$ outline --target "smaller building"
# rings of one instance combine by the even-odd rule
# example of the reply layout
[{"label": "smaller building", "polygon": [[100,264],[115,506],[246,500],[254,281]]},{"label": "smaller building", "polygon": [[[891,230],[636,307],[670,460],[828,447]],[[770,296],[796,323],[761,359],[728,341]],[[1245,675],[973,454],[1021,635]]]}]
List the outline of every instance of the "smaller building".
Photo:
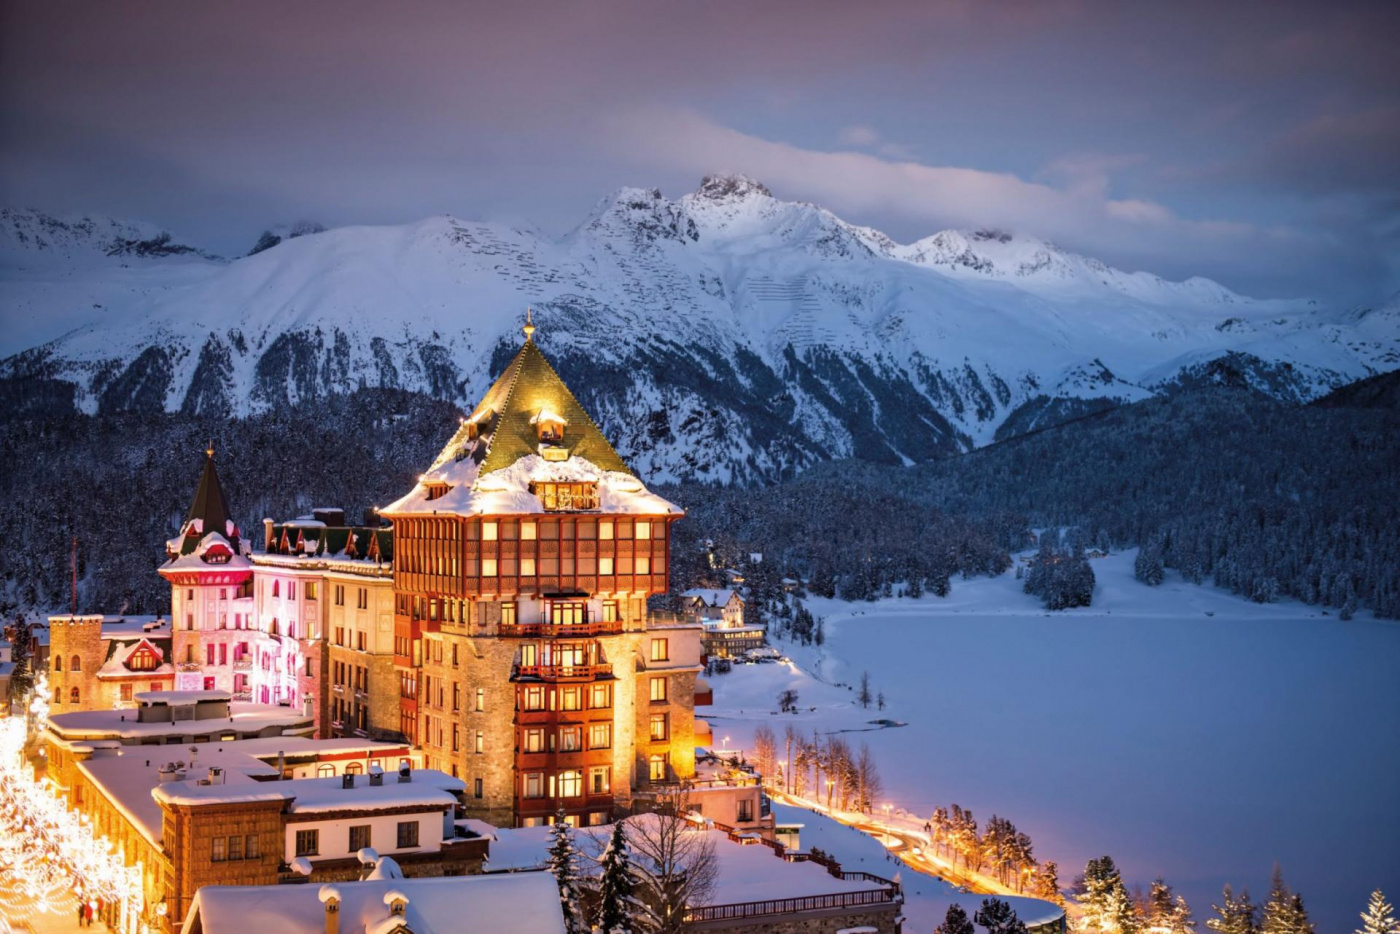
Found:
[{"label": "smaller building", "polygon": [[172,635],[169,620],[152,616],[111,616],[88,614],[49,617],[49,683],[52,693],[50,704],[54,711],[106,710],[136,707],[135,695],[139,692],[170,690],[175,685],[175,668],[172,662]]},{"label": "smaller building", "polygon": [[733,658],[765,645],[765,627],[745,624],[745,601],[737,590],[726,588],[695,588],[681,594],[682,610],[700,621],[704,628],[702,639],[706,656],[710,658]]},{"label": "smaller building", "polygon": [[210,885],[198,891],[180,934],[342,934],[452,934],[469,930],[475,934],[565,934],[566,929],[554,877],[545,872],[443,879],[382,879],[338,884],[267,887]]}]

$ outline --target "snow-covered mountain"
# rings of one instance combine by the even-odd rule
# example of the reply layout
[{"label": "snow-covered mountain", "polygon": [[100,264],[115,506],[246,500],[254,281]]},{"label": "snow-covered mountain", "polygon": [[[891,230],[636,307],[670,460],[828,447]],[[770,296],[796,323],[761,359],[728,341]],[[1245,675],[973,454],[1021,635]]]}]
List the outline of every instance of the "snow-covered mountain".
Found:
[{"label": "snow-covered mountain", "polygon": [[404,225],[303,231],[230,263],[181,245],[164,233],[113,221],[58,221],[33,212],[0,213],[0,280],[10,314],[90,318],[92,323],[0,362],[0,376],[48,391],[68,383],[76,407],[97,413],[157,409],[236,414],[370,386],[400,387],[472,404],[517,345],[524,307],[534,306],[542,348],[636,467],[650,477],[730,480],[780,476],[831,456],[911,463],[989,442],[1000,428],[1022,430],[1086,407],[1141,398],[1179,384],[1217,380],[1241,381],[1284,398],[1305,400],[1372,373],[1400,367],[1400,303],[1368,311],[1332,312],[1305,301],[1251,300],[1204,278],[1172,283],[1143,272],[1127,273],[1034,239],[999,231],[944,231],[905,246],[811,204],[781,201],[748,177],[712,177],[678,201],[644,189],[620,189],[562,239],[518,227],[439,216]]}]

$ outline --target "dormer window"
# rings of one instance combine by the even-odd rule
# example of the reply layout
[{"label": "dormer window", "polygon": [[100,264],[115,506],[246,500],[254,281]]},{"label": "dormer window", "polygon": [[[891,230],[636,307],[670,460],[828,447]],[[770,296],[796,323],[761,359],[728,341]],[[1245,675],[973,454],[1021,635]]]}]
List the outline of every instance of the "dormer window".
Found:
[{"label": "dormer window", "polygon": [[482,409],[465,422],[467,440],[475,440],[487,432],[493,413],[492,409]]},{"label": "dormer window", "polygon": [[541,444],[558,445],[562,443],[568,422],[563,416],[546,407],[540,410],[530,421],[536,428],[538,439]]},{"label": "dormer window", "polygon": [[426,499],[429,501],[436,500],[445,495],[450,490],[450,486],[446,483],[438,481],[430,481],[425,483],[426,493]]}]

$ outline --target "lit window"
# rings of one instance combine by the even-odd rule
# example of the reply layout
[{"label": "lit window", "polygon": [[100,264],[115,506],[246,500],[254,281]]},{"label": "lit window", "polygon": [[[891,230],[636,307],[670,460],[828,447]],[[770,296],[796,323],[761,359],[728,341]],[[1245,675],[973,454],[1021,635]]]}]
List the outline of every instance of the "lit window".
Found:
[{"label": "lit window", "polygon": [[544,751],[544,730],[541,728],[530,728],[523,731],[523,751],[527,753],[537,753]]},{"label": "lit window", "polygon": [[479,712],[484,711],[484,699],[485,693],[484,688],[476,688],[476,695],[475,710]]},{"label": "lit window", "polygon": [[212,845],[211,860],[214,862],[221,862],[227,859],[226,839],[223,837],[216,837],[212,839]]},{"label": "lit window", "polygon": [[635,539],[640,540],[649,540],[651,537],[651,521],[638,520],[635,525]]},{"label": "lit window", "polygon": [[650,640],[650,659],[653,661],[664,661],[669,660],[669,643],[667,638],[654,638]]},{"label": "lit window", "polygon": [[619,613],[617,600],[606,600],[602,602],[603,621],[611,623],[619,621]]},{"label": "lit window", "polygon": [[652,677],[650,680],[650,700],[654,702],[665,702],[668,698],[668,678],[664,677]]},{"label": "lit window", "polygon": [[474,750],[476,754],[484,754],[484,732],[479,730],[475,734],[475,746]]},{"label": "lit window", "polygon": [[589,691],[589,707],[592,709],[605,709],[611,706],[610,687],[607,683],[590,684]]},{"label": "lit window", "polygon": [[589,726],[589,749],[605,749],[611,747],[611,723],[596,723]]},{"label": "lit window", "polygon": [[614,574],[614,559],[611,557],[599,557],[598,562],[598,574],[604,576],[609,576]]},{"label": "lit window", "polygon": [[604,520],[599,522],[598,531],[598,538],[601,540],[614,540],[614,523],[610,520]]},{"label": "lit window", "polygon": [[667,774],[667,754],[658,754],[650,756],[648,761],[649,771],[649,780],[654,781],[665,781]]},{"label": "lit window", "polygon": [[655,742],[658,741],[665,741],[669,738],[668,723],[668,715],[664,713],[651,715],[650,720],[650,740]]},{"label": "lit window", "polygon": [[498,522],[494,521],[483,521],[482,526],[482,540],[487,541],[494,541],[498,540]]},{"label": "lit window", "polygon": [[544,797],[544,786],[543,773],[527,773],[524,777],[524,797],[529,798],[539,798]]},{"label": "lit window", "polygon": [[493,558],[484,558],[482,561],[482,577],[497,577],[497,560]]},{"label": "lit window", "polygon": [[582,772],[578,770],[565,770],[559,774],[558,781],[559,797],[579,797],[582,793]]},{"label": "lit window", "polygon": [[520,528],[520,538],[523,540],[537,540],[537,523],[534,521],[522,521]]},{"label": "lit window", "polygon": [[646,556],[638,556],[635,560],[635,573],[640,574],[650,574],[650,559]]},{"label": "lit window", "polygon": [[526,557],[520,559],[520,576],[531,577],[536,576],[536,563],[534,558]]},{"label": "lit window", "polygon": [[606,794],[610,793],[610,768],[606,767],[595,767],[590,770],[590,793],[595,795]]},{"label": "lit window", "polygon": [[582,696],[580,687],[565,687],[560,690],[560,709],[566,711],[576,711],[582,709]]},{"label": "lit window", "polygon": [[514,602],[501,603],[501,623],[504,625],[515,625],[517,621],[517,606]]},{"label": "lit window", "polygon": [[540,711],[545,709],[545,692],[543,686],[529,686],[524,689],[524,709],[527,711]]},{"label": "lit window", "polygon": [[567,727],[561,728],[559,736],[560,746],[560,751],[565,752],[574,752],[581,751],[582,747],[582,730],[578,727]]}]

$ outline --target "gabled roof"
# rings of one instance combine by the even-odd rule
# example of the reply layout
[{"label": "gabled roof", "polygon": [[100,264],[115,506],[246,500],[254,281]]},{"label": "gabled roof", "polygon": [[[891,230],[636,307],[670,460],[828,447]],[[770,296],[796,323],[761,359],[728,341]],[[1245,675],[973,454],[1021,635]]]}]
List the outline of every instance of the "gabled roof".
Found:
[{"label": "gabled roof", "polygon": [[632,472],[530,338],[523,346],[485,395],[459,433],[465,434],[474,422],[486,439],[486,451],[478,476],[508,467],[524,456],[537,453],[540,445],[536,419],[544,411],[565,424],[562,445],[572,457],[582,457],[602,471]]}]

